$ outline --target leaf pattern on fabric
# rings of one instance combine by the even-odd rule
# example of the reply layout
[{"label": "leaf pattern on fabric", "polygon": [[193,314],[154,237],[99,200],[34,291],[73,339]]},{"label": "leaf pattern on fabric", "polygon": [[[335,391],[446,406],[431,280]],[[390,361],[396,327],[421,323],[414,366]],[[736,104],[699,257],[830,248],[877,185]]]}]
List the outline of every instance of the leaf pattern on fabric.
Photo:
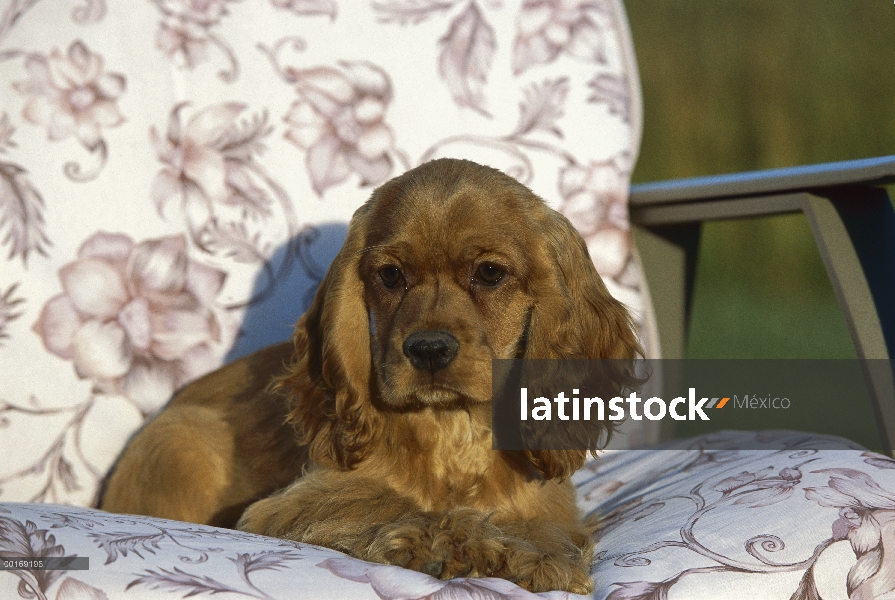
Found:
[{"label": "leaf pattern on fabric", "polygon": [[587,85],[592,91],[587,102],[606,104],[610,114],[619,116],[626,123],[630,123],[630,108],[631,104],[630,91],[630,85],[624,77],[613,74],[604,73],[596,75]]},{"label": "leaf pattern on fabric", "polygon": [[470,108],[490,117],[485,107],[486,102],[483,88],[487,80],[496,47],[496,40],[494,31],[475,2],[470,2],[466,9],[454,18],[447,33],[440,39],[439,71],[458,106]]},{"label": "leaf pattern on fabric", "polygon": [[129,553],[143,559],[150,555],[154,555],[160,548],[160,543],[169,537],[163,530],[144,534],[140,533],[123,533],[117,532],[100,534],[96,533],[89,536],[96,542],[98,546],[106,552],[107,556],[104,564],[114,563],[119,557],[127,557]]},{"label": "leaf pattern on fabric", "polygon": [[895,459],[874,453],[868,452],[864,454],[866,463],[881,469],[895,469]]},{"label": "leaf pattern on fabric", "polygon": [[177,592],[185,592],[186,597],[202,594],[210,594],[227,593],[240,594],[241,590],[218,581],[210,575],[200,575],[188,573],[178,567],[171,569],[160,568],[147,570],[127,585],[127,591],[136,586],[144,586],[150,589]]},{"label": "leaf pattern on fabric", "polygon": [[0,161],[0,231],[6,231],[1,242],[9,247],[8,259],[18,258],[26,265],[30,254],[35,252],[46,257],[48,247],[51,243],[45,231],[44,211],[45,207],[44,199],[28,178],[26,170],[19,165]]},{"label": "leaf pattern on fabric", "polygon": [[[341,243],[348,218],[375,186],[435,154],[470,158],[495,165],[535,186],[547,200],[563,200],[555,193],[568,168],[615,157],[630,145],[624,125],[587,99],[591,77],[624,69],[620,62],[586,63],[587,71],[572,73],[561,60],[534,66],[520,78],[511,73],[519,4],[494,0],[371,0],[357,7],[337,0],[152,0],[124,5],[97,0],[13,0],[0,7],[0,51],[9,101],[0,112],[0,339],[4,368],[23,375],[0,382],[0,447],[13,449],[14,459],[0,458],[0,498],[87,505],[95,501],[101,480],[130,433],[180,385],[231,358],[287,337]],[[299,568],[290,558],[280,570],[260,552],[296,552],[295,545],[267,540],[263,549],[250,537],[170,525],[154,528],[120,515],[107,527],[88,513],[44,511],[38,527],[69,535],[103,572],[129,573],[115,588],[77,572],[53,582],[48,598],[183,596],[187,589],[149,589],[169,577],[187,586],[206,575],[246,596],[259,595],[241,576],[259,585]],[[511,583],[472,581],[440,586],[443,595],[521,594]],[[316,579],[376,596],[372,588],[314,566],[335,555],[302,548]],[[576,133],[606,125],[621,133],[580,142]],[[604,200],[610,193],[589,183],[574,189]],[[636,304],[639,282],[635,272],[622,288]],[[609,29],[608,11],[584,10]],[[601,183],[627,189],[626,173]],[[627,252],[623,244],[600,246],[600,254]],[[0,572],[1,597],[9,580]],[[126,583],[145,577],[125,593]],[[46,29],[48,15],[59,27]]]},{"label": "leaf pattern on fabric", "polygon": [[563,117],[565,100],[570,88],[568,78],[563,77],[555,80],[546,80],[540,84],[535,83],[525,90],[525,96],[523,101],[520,105],[520,114],[519,123],[514,133],[516,135],[524,135],[538,130],[545,131],[559,138],[563,137],[562,131],[556,122]]},{"label": "leaf pattern on fabric", "polygon": [[40,0],[12,0],[7,3],[5,10],[0,15],[0,40],[8,32],[23,15],[30,8]]},{"label": "leaf pattern on fabric", "polygon": [[[0,516],[0,556],[31,558],[37,559],[42,558],[64,556],[65,550],[46,529],[40,529],[31,521],[22,522],[12,518]],[[27,569],[11,569],[11,573],[20,579],[18,589],[21,596],[26,598],[42,596],[64,572],[59,570]]]},{"label": "leaf pattern on fabric", "polygon": [[[24,168],[11,162],[0,161],[0,234],[4,234],[1,242],[9,247],[8,259],[19,259],[27,266],[29,255],[34,252],[46,257],[48,247],[51,243],[45,230],[45,220],[44,216],[45,204],[43,197],[30,181]],[[4,111],[0,117],[0,154],[11,153],[17,146],[12,137],[15,131],[8,114]]]},{"label": "leaf pattern on fabric", "polygon": [[[714,599],[718,585],[751,585],[780,600],[817,600],[830,586],[830,568],[842,573],[851,566],[847,581],[841,581],[841,591],[860,598],[884,598],[892,593],[888,553],[895,512],[895,477],[889,469],[874,470],[864,459],[882,457],[850,446],[843,440],[792,435],[770,438],[768,450],[752,450],[761,434],[732,432],[722,439],[715,435],[679,441],[654,451],[613,451],[590,463],[573,477],[580,503],[585,510],[599,512],[603,520],[597,541],[594,575],[598,587],[593,597],[608,600],[660,600],[681,592],[689,579],[688,597]],[[209,597],[226,594],[244,598],[331,597],[389,600],[425,598],[552,600],[582,598],[562,592],[529,593],[508,581],[494,578],[439,580],[419,572],[350,558],[333,550],[216,528],[145,517],[112,514],[75,507],[32,504],[0,504],[0,553],[24,553],[29,556],[87,556],[91,562],[89,571],[48,573],[0,571],[0,590],[14,582],[33,597],[66,599],[82,592],[90,598]],[[764,506],[735,502],[758,491],[783,486],[794,481],[793,493]],[[832,544],[849,541],[856,560],[846,565],[829,560]],[[716,445],[725,439],[730,450],[718,451],[703,448],[709,438]],[[792,587],[779,585],[783,574]],[[739,443],[750,450],[736,450]]]},{"label": "leaf pattern on fabric", "polygon": [[3,345],[3,341],[11,338],[7,330],[10,323],[22,316],[20,309],[21,305],[24,303],[24,299],[15,295],[19,284],[16,283],[11,285],[4,291],[0,295],[0,349]]}]

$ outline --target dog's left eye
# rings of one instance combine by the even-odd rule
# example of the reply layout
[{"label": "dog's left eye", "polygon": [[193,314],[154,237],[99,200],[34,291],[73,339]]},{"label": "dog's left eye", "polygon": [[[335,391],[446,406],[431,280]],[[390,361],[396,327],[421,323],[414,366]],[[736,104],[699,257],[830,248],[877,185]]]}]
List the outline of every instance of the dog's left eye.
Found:
[{"label": "dog's left eye", "polygon": [[404,279],[403,275],[400,269],[393,265],[388,265],[379,270],[379,277],[386,288],[393,289],[398,287],[403,283]]},{"label": "dog's left eye", "polygon": [[476,271],[475,279],[485,285],[490,286],[495,286],[501,281],[505,274],[505,271],[499,267],[491,263],[482,263]]}]

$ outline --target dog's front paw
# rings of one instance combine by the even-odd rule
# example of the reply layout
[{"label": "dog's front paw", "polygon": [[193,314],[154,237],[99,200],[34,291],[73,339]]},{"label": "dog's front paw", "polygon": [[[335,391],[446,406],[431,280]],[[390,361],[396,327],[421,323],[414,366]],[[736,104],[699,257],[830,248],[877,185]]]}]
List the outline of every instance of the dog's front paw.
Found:
[{"label": "dog's front paw", "polygon": [[516,540],[508,544],[505,564],[495,575],[512,581],[521,587],[533,592],[560,590],[586,595],[593,591],[593,582],[589,572],[589,553],[585,551],[580,553],[573,551],[568,553],[545,552],[532,546],[528,541]]},{"label": "dog's front paw", "polygon": [[370,549],[369,560],[401,566],[423,572],[442,579],[490,576],[500,568],[504,561],[505,546],[502,540],[502,533],[482,512],[472,509],[463,509],[437,515],[424,515],[382,527]]}]

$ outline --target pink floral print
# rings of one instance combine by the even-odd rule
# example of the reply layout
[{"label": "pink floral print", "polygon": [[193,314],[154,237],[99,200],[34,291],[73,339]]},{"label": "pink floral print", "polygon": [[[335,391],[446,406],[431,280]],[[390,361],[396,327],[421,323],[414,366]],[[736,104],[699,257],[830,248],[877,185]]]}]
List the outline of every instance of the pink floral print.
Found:
[{"label": "pink floral print", "polygon": [[171,20],[161,22],[156,37],[156,46],[178,66],[182,68],[192,69],[209,59],[209,41],[202,26],[184,20]]},{"label": "pink floral print", "polygon": [[64,291],[46,303],[34,328],[50,352],[72,362],[79,377],[91,380],[98,392],[123,394],[145,414],[160,406],[176,388],[216,365],[215,348],[222,340],[222,327],[214,303],[224,281],[224,273],[188,258],[185,236],[174,236],[135,243],[128,235],[100,232],[87,239],[79,250],[77,259],[65,265],[58,274]]},{"label": "pink floral print", "polygon": [[[756,432],[723,434],[730,446],[783,443],[787,449],[710,451],[699,447],[720,441],[716,434],[678,442],[663,450],[612,452],[586,464],[573,478],[583,511],[602,516],[593,575],[598,587],[592,597],[608,600],[658,600],[675,597],[710,599],[727,596],[717,590],[756,589],[760,598],[811,600],[839,597],[863,600],[891,599],[893,592],[891,549],[895,524],[895,479],[885,456],[866,452],[837,438],[809,438],[800,433]],[[105,513],[76,507],[39,504],[0,504],[0,551],[36,558],[58,556],[89,557],[91,568],[85,571],[0,570],[0,589],[23,590],[32,597],[72,600],[83,598],[247,597],[252,598],[332,597],[380,599],[570,600],[583,597],[559,591],[531,593],[502,578],[460,578],[444,581],[400,567],[361,561],[328,549],[234,531],[155,518]],[[809,451],[804,445],[828,448]]]},{"label": "pink floral print", "polygon": [[228,13],[228,5],[234,0],[152,0],[162,15],[156,38],[156,46],[176,65],[182,68],[191,69],[208,60],[210,54],[209,47],[214,46],[224,54],[230,67],[217,73],[223,81],[230,83],[236,80],[239,74],[239,65],[232,48],[221,38],[211,31]]},{"label": "pink floral print", "polygon": [[439,72],[458,106],[475,109],[488,117],[492,116],[486,111],[484,88],[496,48],[496,39],[495,32],[476,3],[472,2],[453,20],[445,36],[440,40],[441,50],[439,57]]},{"label": "pink floral print", "polygon": [[52,141],[62,140],[74,135],[88,149],[96,148],[102,142],[102,129],[119,126],[124,120],[116,102],[125,91],[126,79],[122,74],[105,72],[103,58],[98,54],[90,51],[82,41],[73,42],[64,54],[58,49],[54,49],[49,56],[34,54],[28,56],[24,63],[30,79],[14,83],[15,89],[29,97],[22,115],[30,122],[46,127],[48,139]]},{"label": "pink floral print", "polygon": [[[171,110],[167,131],[163,137],[153,126],[150,137],[162,167],[154,179],[151,195],[159,215],[169,220],[182,219],[191,242],[202,252],[244,263],[263,265],[268,277],[268,289],[246,303],[229,307],[245,306],[261,298],[286,277],[302,253],[300,237],[314,235],[310,227],[300,227],[292,202],[286,190],[273,179],[256,159],[264,149],[263,139],[272,132],[265,113],[240,118],[247,107],[243,104],[233,102],[211,105],[184,119],[185,103],[178,104]],[[268,262],[273,249],[285,242],[289,247],[276,273]]]},{"label": "pink floral print", "polygon": [[392,93],[389,77],[381,68],[366,62],[342,62],[338,68],[326,67],[287,71],[287,75],[297,84],[298,100],[294,102],[285,120],[289,127],[285,138],[306,151],[306,164],[313,188],[319,196],[328,188],[341,183],[354,173],[360,176],[360,186],[376,185],[386,180],[391,173],[393,164],[390,156],[394,143],[392,130],[385,122],[385,115]]},{"label": "pink floral print", "polygon": [[895,492],[882,488],[873,477],[855,469],[835,468],[816,471],[831,475],[827,486],[805,489],[805,497],[823,506],[839,508],[839,518],[831,525],[834,540],[848,539],[858,560],[849,573],[846,584],[850,600],[867,600],[892,597],[895,592],[895,564],[891,558],[895,553]]},{"label": "pink floral print", "polygon": [[180,103],[171,111],[167,133],[163,138],[154,127],[150,133],[151,141],[163,166],[155,178],[151,194],[159,214],[163,216],[166,206],[173,203],[186,215],[194,235],[215,216],[216,206],[240,206],[249,216],[268,212],[269,197],[253,180],[252,155],[261,150],[260,139],[269,132],[263,117],[241,128],[237,119],[247,106],[240,103],[225,103],[211,106],[195,113],[183,124],[181,114],[186,105]]},{"label": "pink floral print", "polygon": [[598,271],[603,277],[616,278],[621,275],[627,264],[631,254],[627,201],[627,171],[613,160],[603,162],[593,162],[585,166],[573,164],[561,169],[559,187],[562,200],[560,211],[565,214],[594,249],[591,253]]},{"label": "pink floral print", "polygon": [[599,63],[605,61],[605,45],[604,34],[598,22],[598,12],[605,9],[602,2],[590,0],[525,0],[517,20],[518,34],[515,42],[513,56],[513,68],[516,75],[534,66],[551,62],[563,51],[576,59]]},{"label": "pink floral print", "polygon": [[[579,125],[607,121],[607,110],[640,109],[621,79],[589,83],[625,70],[616,62],[540,64],[516,78],[512,72],[519,11],[525,0],[365,0],[358,4],[331,0],[149,0],[135,3],[72,0],[64,6],[45,1],[21,0],[0,9],[0,63],[6,71],[7,104],[0,108],[0,325],[0,362],[10,371],[53,373],[45,382],[29,378],[0,385],[0,439],[31,440],[27,458],[0,461],[0,498],[88,504],[139,413],[147,415],[188,379],[265,344],[286,338],[338,249],[345,223],[370,188],[431,156],[461,156],[490,164],[526,181],[551,201],[563,167],[613,155],[627,142],[621,137],[576,144]],[[588,0],[569,4],[579,27],[585,14],[612,43],[612,2]],[[426,94],[426,106],[438,106],[438,127],[422,110],[416,94]],[[410,86],[396,75],[413,68]],[[97,422],[111,423],[98,437]],[[613,231],[601,220],[599,235]],[[573,57],[565,46],[556,57]]]}]

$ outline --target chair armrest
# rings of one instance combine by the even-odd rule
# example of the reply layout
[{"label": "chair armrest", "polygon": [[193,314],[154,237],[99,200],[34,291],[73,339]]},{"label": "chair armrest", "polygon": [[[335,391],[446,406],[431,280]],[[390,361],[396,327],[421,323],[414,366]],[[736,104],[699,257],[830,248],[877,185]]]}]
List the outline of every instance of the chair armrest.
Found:
[{"label": "chair armrest", "polygon": [[635,207],[702,200],[756,196],[822,188],[859,185],[876,186],[895,182],[895,156],[866,159],[730,174],[631,185],[630,206]]},{"label": "chair armrest", "polygon": [[[895,182],[895,156],[635,185],[631,188],[630,213],[634,236],[655,310],[662,357],[675,358],[684,356],[701,223],[711,220],[802,212],[807,218],[859,358],[891,360],[895,355],[895,212],[887,192],[878,186]],[[883,380],[867,371],[883,444],[889,454],[895,446],[895,390],[890,372]]]}]

